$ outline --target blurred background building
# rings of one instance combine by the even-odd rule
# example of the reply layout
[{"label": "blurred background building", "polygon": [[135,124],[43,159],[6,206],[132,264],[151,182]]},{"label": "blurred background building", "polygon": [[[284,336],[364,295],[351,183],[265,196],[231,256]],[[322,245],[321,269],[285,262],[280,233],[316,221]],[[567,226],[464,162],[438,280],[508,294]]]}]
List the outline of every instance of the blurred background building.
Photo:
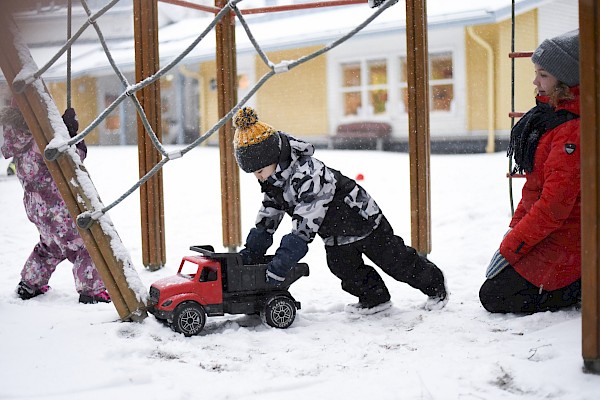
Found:
[{"label": "blurred background building", "polygon": [[[408,130],[405,13],[404,1],[399,1],[353,38],[324,55],[269,80],[249,101],[262,119],[279,129],[323,146],[332,146],[340,125],[369,122],[389,127],[391,132],[383,147],[390,150],[405,150]],[[498,150],[504,148],[510,131],[511,89],[511,0],[428,0],[429,85],[432,152],[484,151],[489,136],[494,135]],[[218,122],[215,62],[215,38],[212,32],[175,68],[161,80],[163,142],[175,144],[189,143]],[[245,17],[257,41],[272,61],[295,60],[327,45],[364,21],[374,11],[364,4],[251,15]],[[89,26],[72,48],[72,99],[82,125],[88,125],[125,89],[111,68],[94,29]],[[515,51],[532,51],[544,39],[578,27],[578,0],[521,0],[515,2]],[[14,17],[38,66],[45,64],[67,40],[67,0],[33,2],[30,7]],[[161,65],[165,65],[184,50],[212,22],[213,14],[159,2],[159,33]],[[122,0],[97,20],[115,60],[130,82],[135,83],[132,0]],[[86,139],[87,144],[110,145],[136,144],[136,111],[126,100]],[[238,100],[269,70],[258,55],[238,21],[236,28],[238,83]],[[534,105],[533,67],[529,59],[515,59],[515,110],[526,110]],[[66,59],[64,55],[42,76],[60,109],[66,106]],[[244,0],[237,5],[239,9],[297,3],[302,0]],[[88,19],[78,0],[73,0],[72,17],[73,33]],[[11,99],[7,83],[0,79],[0,102],[7,105]],[[109,0],[87,0],[94,12],[107,4]],[[198,4],[213,5],[211,1],[191,1]],[[218,143],[215,135],[208,143]]]}]

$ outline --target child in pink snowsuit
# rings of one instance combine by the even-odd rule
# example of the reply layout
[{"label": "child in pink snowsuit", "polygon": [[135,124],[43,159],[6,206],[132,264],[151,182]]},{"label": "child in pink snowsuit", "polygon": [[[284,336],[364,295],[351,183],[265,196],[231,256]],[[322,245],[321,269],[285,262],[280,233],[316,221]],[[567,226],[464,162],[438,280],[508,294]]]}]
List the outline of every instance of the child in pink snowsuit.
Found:
[{"label": "child in pink snowsuit", "polygon": [[[76,290],[80,294],[78,302],[85,303],[110,302],[110,298],[71,217],[33,137],[28,128],[21,112],[15,107],[0,108],[0,124],[4,126],[4,143],[1,148],[4,158],[14,157],[16,168],[16,174],[24,189],[24,204],[29,220],[35,224],[40,234],[40,240],[34,247],[21,272],[21,281],[17,288],[17,294],[24,300],[43,294],[49,289],[48,281],[59,263],[66,259],[73,263],[73,272]],[[72,137],[77,133],[78,125],[74,110],[70,107],[62,117]],[[77,151],[83,161],[87,152],[84,143],[79,142]]]}]

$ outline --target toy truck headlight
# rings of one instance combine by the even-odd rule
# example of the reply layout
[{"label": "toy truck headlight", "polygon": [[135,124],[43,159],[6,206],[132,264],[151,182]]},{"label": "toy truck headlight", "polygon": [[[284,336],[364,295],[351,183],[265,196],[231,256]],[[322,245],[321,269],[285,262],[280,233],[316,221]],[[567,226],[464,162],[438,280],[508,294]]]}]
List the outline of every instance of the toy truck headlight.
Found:
[{"label": "toy truck headlight", "polygon": [[169,299],[170,300],[165,301],[161,306],[162,307],[167,307],[172,304],[173,301]]}]

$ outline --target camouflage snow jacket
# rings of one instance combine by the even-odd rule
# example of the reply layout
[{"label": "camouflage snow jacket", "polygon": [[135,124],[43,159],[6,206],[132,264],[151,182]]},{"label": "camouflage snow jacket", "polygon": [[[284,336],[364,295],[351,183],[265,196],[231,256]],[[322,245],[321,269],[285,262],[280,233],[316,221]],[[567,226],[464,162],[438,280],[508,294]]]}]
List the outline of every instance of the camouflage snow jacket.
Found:
[{"label": "camouflage snow jacket", "polygon": [[256,227],[273,235],[286,213],[292,217],[292,233],[310,244],[318,233],[327,246],[348,244],[359,240],[369,235],[379,224],[382,218],[382,212],[371,196],[353,180],[330,168],[314,157],[314,146],[282,132],[278,132],[281,139],[281,155],[275,172],[261,184],[264,198],[256,220]]}]

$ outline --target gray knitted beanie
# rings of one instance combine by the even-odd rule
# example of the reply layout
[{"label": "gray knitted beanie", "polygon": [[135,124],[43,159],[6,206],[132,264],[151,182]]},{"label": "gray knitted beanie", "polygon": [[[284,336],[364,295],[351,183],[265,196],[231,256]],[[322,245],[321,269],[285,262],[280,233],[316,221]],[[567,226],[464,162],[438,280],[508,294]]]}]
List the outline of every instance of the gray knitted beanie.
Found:
[{"label": "gray knitted beanie", "polygon": [[541,66],[560,81],[571,87],[579,84],[579,30],[574,30],[550,39],[544,40],[532,55],[532,62]]}]

